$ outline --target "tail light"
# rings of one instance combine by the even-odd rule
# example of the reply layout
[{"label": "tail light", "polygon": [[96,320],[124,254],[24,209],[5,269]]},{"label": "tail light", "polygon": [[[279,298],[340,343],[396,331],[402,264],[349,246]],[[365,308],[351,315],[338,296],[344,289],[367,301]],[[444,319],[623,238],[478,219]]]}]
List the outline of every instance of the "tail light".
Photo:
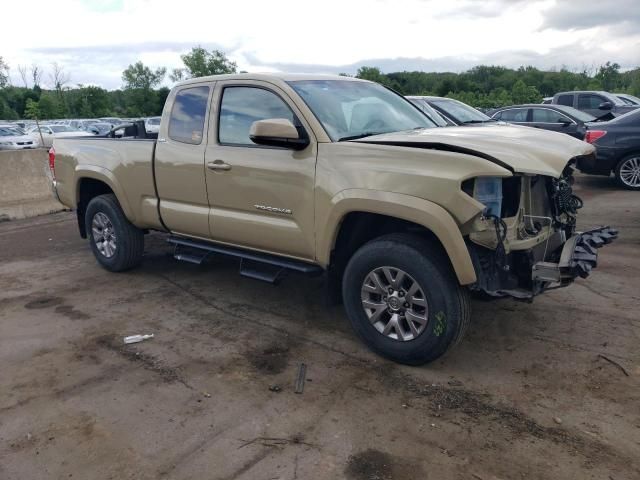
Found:
[{"label": "tail light", "polygon": [[49,162],[49,167],[51,171],[54,181],[55,179],[55,150],[52,146],[49,150],[48,154]]},{"label": "tail light", "polygon": [[601,130],[588,130],[585,135],[584,141],[585,141],[591,144],[595,143],[598,139],[602,138],[608,132]]}]

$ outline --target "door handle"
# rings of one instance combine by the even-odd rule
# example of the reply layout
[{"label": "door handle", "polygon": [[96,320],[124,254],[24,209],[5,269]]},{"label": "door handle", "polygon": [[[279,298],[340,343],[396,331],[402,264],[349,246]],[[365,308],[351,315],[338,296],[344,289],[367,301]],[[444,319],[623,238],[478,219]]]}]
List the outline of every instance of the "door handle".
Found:
[{"label": "door handle", "polygon": [[207,168],[210,170],[216,170],[227,171],[231,170],[232,166],[228,164],[221,160],[216,160],[213,162],[208,163]]}]

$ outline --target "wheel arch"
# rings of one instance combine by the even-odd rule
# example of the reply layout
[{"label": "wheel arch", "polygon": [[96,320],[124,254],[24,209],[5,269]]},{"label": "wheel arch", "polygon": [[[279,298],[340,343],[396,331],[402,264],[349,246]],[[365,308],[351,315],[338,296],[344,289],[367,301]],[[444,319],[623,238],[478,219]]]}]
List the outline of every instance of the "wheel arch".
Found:
[{"label": "wheel arch", "polygon": [[341,257],[345,255],[341,250],[347,245],[347,257],[360,246],[370,240],[384,234],[402,231],[415,231],[436,242],[446,254],[460,285],[467,285],[476,282],[476,276],[472,261],[459,227],[453,218],[444,208],[430,201],[407,195],[369,190],[345,190],[332,199],[332,207],[324,223],[319,224],[318,232],[325,232],[318,238],[318,260],[321,265],[340,270]]},{"label": "wheel arch", "polygon": [[90,201],[97,196],[105,194],[114,194],[123,211],[128,219],[133,222],[133,214],[126,197],[115,177],[112,172],[101,167],[91,166],[91,168],[76,171],[76,213],[81,237],[86,238],[87,234],[85,226],[84,217],[87,207]]}]

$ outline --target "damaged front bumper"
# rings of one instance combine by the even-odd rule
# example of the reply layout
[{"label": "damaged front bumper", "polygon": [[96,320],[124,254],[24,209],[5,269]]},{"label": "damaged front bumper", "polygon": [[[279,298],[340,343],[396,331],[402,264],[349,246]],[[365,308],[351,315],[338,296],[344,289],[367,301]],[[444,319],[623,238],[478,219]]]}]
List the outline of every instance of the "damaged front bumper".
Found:
[{"label": "damaged front bumper", "polygon": [[618,235],[618,231],[608,226],[577,234],[568,239],[562,248],[558,263],[540,261],[533,265],[532,278],[533,282],[557,283],[561,286],[565,286],[572,282],[576,277],[586,278],[597,265],[598,249],[603,246],[612,242]]},{"label": "damaged front bumper", "polygon": [[598,249],[616,239],[619,232],[608,225],[573,235],[564,243],[556,236],[555,247],[548,252],[547,245],[541,245],[528,251],[511,253],[501,262],[496,262],[494,252],[483,249],[475,245],[469,247],[477,274],[478,281],[470,287],[472,291],[480,291],[492,298],[511,297],[524,300],[529,300],[549,289],[564,287],[572,283],[577,277],[586,278],[597,265]]}]

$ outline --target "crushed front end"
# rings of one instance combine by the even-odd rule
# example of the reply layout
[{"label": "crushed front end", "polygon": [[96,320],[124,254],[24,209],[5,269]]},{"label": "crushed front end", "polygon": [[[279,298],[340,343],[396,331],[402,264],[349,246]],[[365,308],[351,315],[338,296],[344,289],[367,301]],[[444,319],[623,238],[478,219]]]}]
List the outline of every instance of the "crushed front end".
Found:
[{"label": "crushed front end", "polygon": [[548,289],[567,286],[577,277],[585,278],[597,264],[597,249],[617,238],[617,231],[607,226],[600,227],[583,232],[576,232],[576,215],[583,201],[573,193],[573,161],[558,178],[540,175],[514,175],[506,178],[490,177],[479,177],[463,182],[462,189],[485,206],[483,213],[475,219],[469,229],[467,243],[476,272],[477,282],[471,286],[472,291],[478,291],[493,297],[503,297],[508,296],[528,300]]}]

